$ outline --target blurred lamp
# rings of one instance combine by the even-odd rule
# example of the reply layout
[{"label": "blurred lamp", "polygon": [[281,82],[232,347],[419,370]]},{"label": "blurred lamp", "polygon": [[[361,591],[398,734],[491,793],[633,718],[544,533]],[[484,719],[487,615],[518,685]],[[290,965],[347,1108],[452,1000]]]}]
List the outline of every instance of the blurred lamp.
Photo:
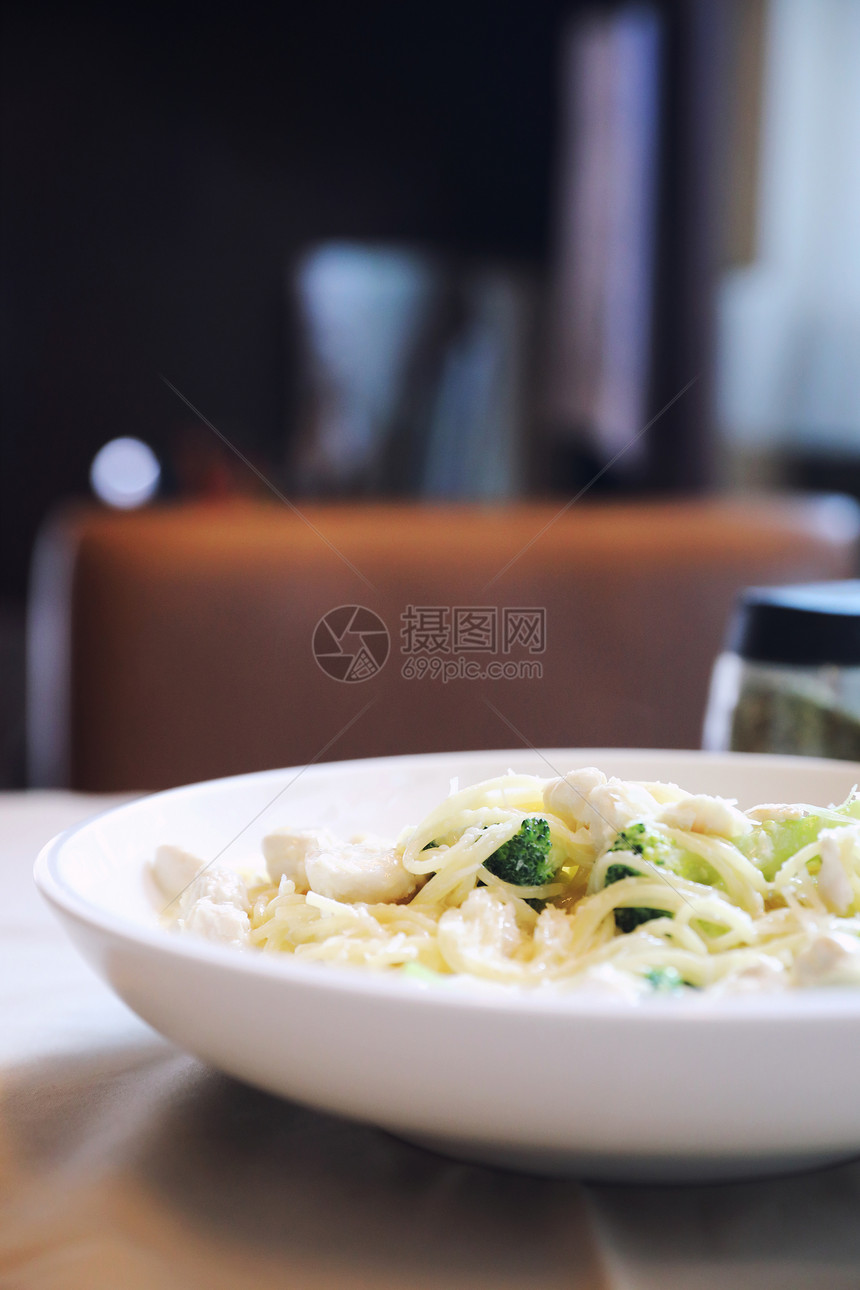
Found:
[{"label": "blurred lamp", "polygon": [[159,462],[151,448],[140,440],[130,437],[121,437],[106,443],[94,457],[90,470],[90,481],[94,492],[102,502],[117,508],[130,509],[143,505],[153,497],[157,490],[161,472]]}]

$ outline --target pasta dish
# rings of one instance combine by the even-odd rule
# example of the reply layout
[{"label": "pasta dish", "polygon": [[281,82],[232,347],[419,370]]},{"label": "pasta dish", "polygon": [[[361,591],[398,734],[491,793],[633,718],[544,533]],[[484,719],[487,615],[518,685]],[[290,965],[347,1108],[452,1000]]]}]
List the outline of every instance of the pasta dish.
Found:
[{"label": "pasta dish", "polygon": [[159,848],[151,869],[167,906],[163,918],[177,930],[230,944],[334,964],[401,972],[434,983],[463,977],[522,987],[592,988],[636,995],[708,989],[713,993],[860,984],[860,794],[837,806],[764,804],[743,812],[732,800],[687,792],[674,784],[619,780],[587,767],[550,779],[513,773],[452,792],[417,825],[405,827],[395,841],[365,836],[341,840],[325,829],[277,829],[264,838],[259,873],[209,865],[171,844]]}]

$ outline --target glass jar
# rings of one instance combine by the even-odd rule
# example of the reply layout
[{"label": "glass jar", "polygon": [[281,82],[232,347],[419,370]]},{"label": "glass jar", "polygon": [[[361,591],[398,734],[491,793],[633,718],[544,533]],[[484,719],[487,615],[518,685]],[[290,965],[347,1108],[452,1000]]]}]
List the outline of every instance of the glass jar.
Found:
[{"label": "glass jar", "polygon": [[860,761],[860,580],[781,587],[750,588],[741,595],[728,631],[727,648],[714,665],[702,745],[707,749],[811,755]]}]

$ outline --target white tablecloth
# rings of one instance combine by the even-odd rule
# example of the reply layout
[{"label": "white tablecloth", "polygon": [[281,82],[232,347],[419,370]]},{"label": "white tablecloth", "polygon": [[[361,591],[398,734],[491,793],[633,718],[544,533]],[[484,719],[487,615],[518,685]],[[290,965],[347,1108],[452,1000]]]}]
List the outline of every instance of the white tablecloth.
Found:
[{"label": "white tablecloth", "polygon": [[13,1290],[269,1290],[277,1286],[300,1290],[514,1290],[857,1290],[860,1285],[860,1163],[778,1181],[690,1188],[584,1186],[574,1181],[550,1181],[445,1161],[375,1130],[288,1104],[227,1078],[169,1046],[127,1010],[78,958],[32,887],[31,869],[37,850],[52,834],[116,800],[54,793],[0,795],[0,1286]]}]

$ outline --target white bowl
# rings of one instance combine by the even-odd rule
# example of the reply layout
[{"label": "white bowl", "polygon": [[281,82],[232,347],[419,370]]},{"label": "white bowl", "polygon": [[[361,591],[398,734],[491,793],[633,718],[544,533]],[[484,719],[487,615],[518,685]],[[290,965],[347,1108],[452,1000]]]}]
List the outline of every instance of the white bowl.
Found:
[{"label": "white bowl", "polygon": [[234,1076],[309,1105],[368,1121],[447,1153],[527,1169],[613,1179],[712,1179],[802,1168],[860,1153],[860,991],[810,991],[758,997],[646,998],[641,1002],[494,987],[428,986],[412,980],[214,945],[160,928],[146,867],[159,842],[176,842],[204,858],[239,864],[259,855],[260,838],[278,824],[394,834],[443,799],[455,774],[463,786],[513,769],[546,775],[591,763],[626,779],[672,779],[688,789],[737,797],[744,807],[763,801],[837,802],[860,780],[857,764],[798,758],[588,749],[447,754],[347,762],[259,773],[185,787],[136,800],[62,834],[45,847],[36,863],[36,881],[81,952],[128,1005],[163,1035]]}]

